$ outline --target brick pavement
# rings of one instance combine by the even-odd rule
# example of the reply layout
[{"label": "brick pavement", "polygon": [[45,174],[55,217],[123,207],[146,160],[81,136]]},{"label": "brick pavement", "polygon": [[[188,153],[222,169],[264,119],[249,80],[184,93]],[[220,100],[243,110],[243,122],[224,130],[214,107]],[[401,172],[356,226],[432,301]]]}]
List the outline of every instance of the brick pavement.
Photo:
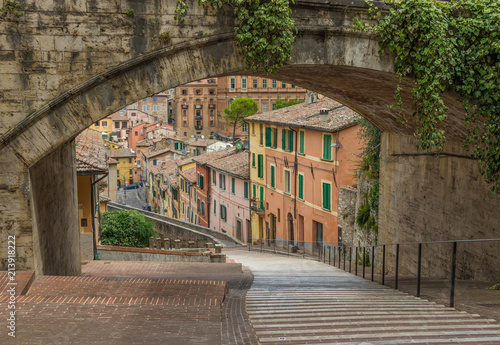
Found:
[{"label": "brick pavement", "polygon": [[[176,263],[150,262],[116,262],[94,261],[83,265],[83,277],[66,277],[44,276],[37,278],[28,295],[17,297],[16,314],[16,339],[9,338],[5,327],[0,328],[0,344],[149,344],[153,343],[172,344],[257,344],[251,327],[244,315],[244,292],[251,285],[252,275],[248,270],[242,271],[241,264]],[[5,295],[0,300],[0,320],[5,320],[7,316]],[[229,285],[231,290],[226,292]]]}]

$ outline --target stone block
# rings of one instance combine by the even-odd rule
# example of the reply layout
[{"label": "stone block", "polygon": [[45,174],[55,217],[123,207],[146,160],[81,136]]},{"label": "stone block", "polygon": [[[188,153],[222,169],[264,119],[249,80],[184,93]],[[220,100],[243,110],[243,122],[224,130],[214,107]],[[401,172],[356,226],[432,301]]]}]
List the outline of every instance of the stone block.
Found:
[{"label": "stone block", "polygon": [[222,249],[222,245],[220,244],[215,244],[215,252],[216,254],[220,254]]},{"label": "stone block", "polygon": [[177,239],[175,240],[174,241],[174,245],[175,249],[180,249],[181,247],[181,240]]},{"label": "stone block", "polygon": [[207,242],[206,244],[205,242],[205,247],[208,248],[214,248],[214,244],[211,242]]},{"label": "stone block", "polygon": [[154,249],[155,247],[155,239],[154,237],[150,237],[149,242],[149,247],[150,249]]}]

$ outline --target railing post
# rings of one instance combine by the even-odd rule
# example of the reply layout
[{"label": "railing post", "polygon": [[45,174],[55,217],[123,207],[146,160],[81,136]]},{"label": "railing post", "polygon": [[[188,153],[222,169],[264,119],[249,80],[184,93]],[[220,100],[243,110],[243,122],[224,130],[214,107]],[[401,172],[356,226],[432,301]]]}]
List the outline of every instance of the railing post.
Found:
[{"label": "railing post", "polygon": [[455,285],[456,262],[457,250],[457,242],[453,242],[452,255],[451,275],[450,288],[450,307],[454,307],[454,303]]},{"label": "railing post", "polygon": [[358,260],[357,262],[358,256],[358,247],[356,247],[355,252],[355,274],[357,277],[358,273]]},{"label": "railing post", "polygon": [[343,269],[345,272],[346,261],[345,248],[346,247],[342,246],[343,258]]},{"label": "railing post", "polygon": [[261,254],[263,251],[263,241],[264,241],[262,238],[261,245]]},{"label": "railing post", "polygon": [[328,255],[329,253],[328,258],[328,263],[330,266],[331,260],[331,248],[329,245],[328,250]]},{"label": "railing post", "polygon": [[338,267],[340,270],[341,264],[341,249],[339,245],[338,250]]},{"label": "railing post", "polygon": [[371,281],[374,281],[374,260],[375,252],[375,248],[376,247],[372,246],[372,252],[371,269]]},{"label": "railing post", "polygon": [[363,264],[362,277],[365,278],[365,247],[363,247],[363,251],[362,262]]},{"label": "railing post", "polygon": [[349,273],[351,273],[352,257],[352,245],[349,249]]},{"label": "railing post", "polygon": [[395,289],[398,289],[398,278],[399,260],[399,242],[396,246],[396,259],[395,276]]},{"label": "railing post", "polygon": [[274,239],[273,244],[274,249],[274,253],[276,253],[276,239]]},{"label": "railing post", "polygon": [[333,247],[333,265],[335,268],[336,264],[336,247]]},{"label": "railing post", "polygon": [[384,243],[383,247],[382,262],[382,285],[386,284],[385,283],[385,255],[386,247]]},{"label": "railing post", "polygon": [[287,239],[287,254],[289,257],[290,253],[290,243]]},{"label": "railing post", "polygon": [[318,251],[318,262],[321,262],[321,246],[317,245]]},{"label": "railing post", "polygon": [[419,297],[420,297],[421,279],[421,259],[422,249],[422,245],[420,242],[418,245],[418,255],[417,274],[417,291],[416,296]]}]

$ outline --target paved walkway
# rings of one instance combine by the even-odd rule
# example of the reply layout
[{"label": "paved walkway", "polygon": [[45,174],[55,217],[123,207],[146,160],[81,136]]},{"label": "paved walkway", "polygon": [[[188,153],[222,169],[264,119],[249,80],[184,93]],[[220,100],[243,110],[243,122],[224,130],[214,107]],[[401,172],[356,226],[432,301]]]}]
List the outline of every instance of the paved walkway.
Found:
[{"label": "paved walkway", "polygon": [[226,253],[230,258],[248,267],[254,273],[254,282],[246,297],[246,309],[253,327],[261,344],[374,344],[500,344],[500,324],[493,320],[489,320],[411,296],[352,275],[322,263],[290,257],[227,249]]}]

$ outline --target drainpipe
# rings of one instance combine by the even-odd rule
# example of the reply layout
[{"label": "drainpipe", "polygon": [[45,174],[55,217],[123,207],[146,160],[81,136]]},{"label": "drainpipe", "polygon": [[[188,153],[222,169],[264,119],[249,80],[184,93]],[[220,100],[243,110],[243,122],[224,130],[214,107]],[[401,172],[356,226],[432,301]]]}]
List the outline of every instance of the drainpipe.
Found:
[{"label": "drainpipe", "polygon": [[[297,202],[297,195],[298,175],[298,170],[297,172],[298,164],[298,149],[297,145],[298,133],[297,131],[290,127],[288,128],[295,133],[295,151],[294,172],[295,178],[294,199],[294,231],[296,227],[297,228],[296,224],[297,212],[297,206],[296,208]],[[298,228],[297,230],[297,241],[298,239]]]},{"label": "drainpipe", "polygon": [[[97,180],[91,183],[91,202],[92,206],[91,209],[92,227],[94,254],[94,260],[97,260],[97,244],[96,237],[95,216],[95,195],[99,193],[95,193],[96,184],[108,176],[109,173],[106,173],[106,174]],[[100,218],[100,207],[99,208],[98,206],[97,212]],[[108,187],[109,189],[109,184]]]}]

